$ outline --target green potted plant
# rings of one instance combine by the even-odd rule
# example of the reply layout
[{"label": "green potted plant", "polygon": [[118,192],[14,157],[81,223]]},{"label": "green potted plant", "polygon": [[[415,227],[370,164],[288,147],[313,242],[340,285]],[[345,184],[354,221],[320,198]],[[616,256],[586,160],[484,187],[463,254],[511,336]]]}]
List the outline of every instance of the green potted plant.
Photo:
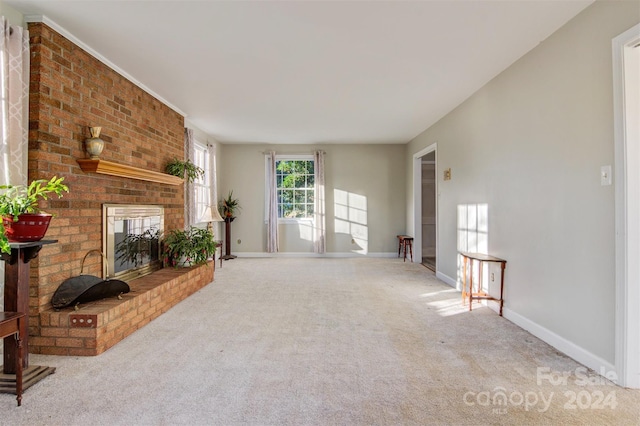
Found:
[{"label": "green potted plant", "polygon": [[28,186],[20,185],[0,185],[0,216],[3,220],[0,224],[0,252],[10,253],[9,241],[20,242],[37,241],[43,238],[49,225],[52,215],[40,212],[38,205],[38,200],[47,200],[51,194],[56,194],[59,198],[63,196],[63,192],[68,192],[68,187],[62,183],[65,178],[55,176],[49,180],[42,179],[32,181]]},{"label": "green potted plant", "polygon": [[205,264],[215,253],[217,245],[214,239],[213,232],[207,229],[192,226],[187,229],[183,230],[178,229],[170,230],[163,239],[163,249],[165,256],[165,263],[169,266],[188,266]]},{"label": "green potted plant", "polygon": [[191,183],[198,179],[204,177],[205,171],[200,167],[196,165],[188,159],[186,161],[175,158],[165,165],[165,173],[182,178],[186,180]]},{"label": "green potted plant", "polygon": [[236,212],[242,209],[239,204],[239,200],[237,198],[233,198],[233,191],[230,191],[227,197],[219,201],[218,209],[222,217],[226,219],[228,218],[232,220],[235,216]]}]

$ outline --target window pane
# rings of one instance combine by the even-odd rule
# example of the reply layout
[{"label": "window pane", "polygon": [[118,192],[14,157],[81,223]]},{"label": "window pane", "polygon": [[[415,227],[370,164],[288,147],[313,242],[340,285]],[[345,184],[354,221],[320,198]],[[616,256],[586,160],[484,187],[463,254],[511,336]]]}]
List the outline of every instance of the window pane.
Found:
[{"label": "window pane", "polygon": [[296,190],[295,193],[295,200],[294,198],[295,203],[304,203],[305,201],[305,191],[303,190]]},{"label": "window pane", "polygon": [[293,203],[294,199],[293,194],[293,190],[283,190],[282,189],[281,194],[280,202],[284,204],[289,204]]},{"label": "window pane", "polygon": [[314,191],[314,161],[310,160],[278,160],[276,163],[276,181],[278,189],[279,217],[293,218],[298,217],[312,217],[313,213]]},{"label": "window pane", "polygon": [[210,177],[211,171],[209,161],[208,149],[206,145],[199,143],[196,139],[194,146],[194,164],[204,170],[204,176],[195,179],[193,187],[193,195],[192,199],[194,204],[192,206],[195,210],[195,216],[197,221],[202,215],[206,207],[211,204],[210,195]]},{"label": "window pane", "polygon": [[305,164],[305,169],[307,174],[313,174],[314,172],[314,161],[306,161]]},{"label": "window pane", "polygon": [[282,185],[283,188],[293,188],[295,183],[295,181],[293,175],[285,175],[287,176],[283,176],[283,180]]},{"label": "window pane", "polygon": [[295,187],[298,188],[302,188],[306,187],[306,182],[305,175],[303,174],[298,174],[296,175],[295,176]]}]

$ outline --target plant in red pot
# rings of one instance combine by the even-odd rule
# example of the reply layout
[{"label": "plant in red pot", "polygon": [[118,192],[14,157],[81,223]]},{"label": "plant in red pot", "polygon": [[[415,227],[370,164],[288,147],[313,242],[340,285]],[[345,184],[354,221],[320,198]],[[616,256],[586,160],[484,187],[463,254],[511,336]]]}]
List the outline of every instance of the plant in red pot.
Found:
[{"label": "plant in red pot", "polygon": [[28,186],[20,185],[0,185],[0,216],[3,220],[0,224],[0,252],[10,253],[9,242],[23,242],[38,241],[44,237],[50,222],[52,215],[40,212],[38,205],[40,199],[47,200],[51,194],[56,194],[59,198],[63,196],[63,192],[68,192],[68,187],[62,183],[65,178],[55,176],[49,180],[34,180]]}]

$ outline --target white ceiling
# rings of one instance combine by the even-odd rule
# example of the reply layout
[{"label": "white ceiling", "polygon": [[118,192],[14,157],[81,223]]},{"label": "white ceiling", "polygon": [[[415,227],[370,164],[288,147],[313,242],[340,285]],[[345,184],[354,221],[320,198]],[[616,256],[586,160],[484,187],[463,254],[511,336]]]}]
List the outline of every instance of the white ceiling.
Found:
[{"label": "white ceiling", "polygon": [[308,143],[406,143],[465,100],[469,96],[589,5],[593,0],[413,1],[110,1],[6,0],[2,1],[25,15],[42,15],[145,88],[184,114],[192,123],[221,142]]}]

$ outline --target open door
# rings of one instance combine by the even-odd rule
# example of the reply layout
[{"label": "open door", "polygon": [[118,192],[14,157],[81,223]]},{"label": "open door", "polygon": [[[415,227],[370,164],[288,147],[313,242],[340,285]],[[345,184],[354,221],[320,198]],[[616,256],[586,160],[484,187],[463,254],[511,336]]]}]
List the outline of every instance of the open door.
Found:
[{"label": "open door", "polygon": [[422,193],[421,224],[422,236],[422,264],[428,268],[435,272],[436,268],[436,161],[435,150],[422,157],[421,161],[422,165],[421,169],[422,171],[421,181]]}]

